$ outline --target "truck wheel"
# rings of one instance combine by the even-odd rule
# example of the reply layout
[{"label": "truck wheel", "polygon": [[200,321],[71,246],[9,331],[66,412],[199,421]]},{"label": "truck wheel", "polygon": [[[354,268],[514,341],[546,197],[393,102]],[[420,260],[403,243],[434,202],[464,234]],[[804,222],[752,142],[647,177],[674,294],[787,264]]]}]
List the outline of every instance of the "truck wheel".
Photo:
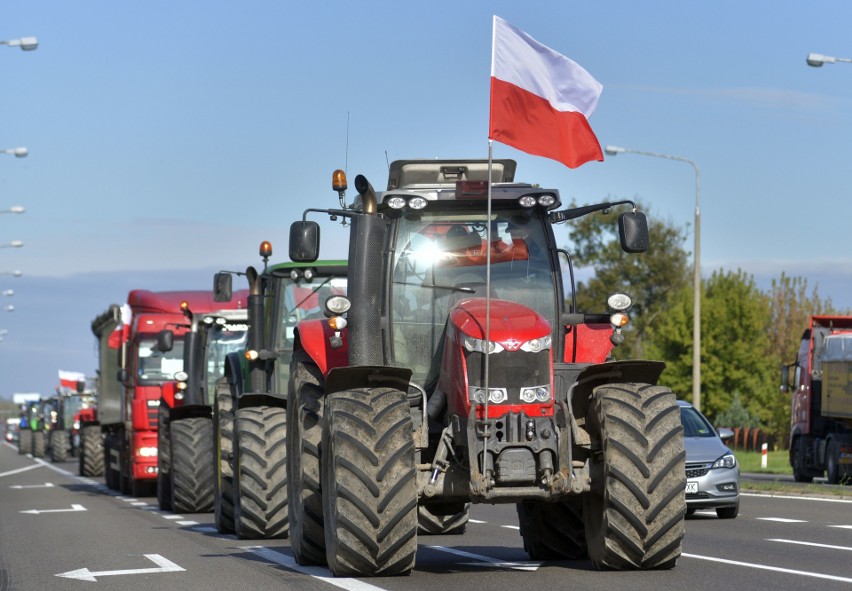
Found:
[{"label": "truck wheel", "polygon": [[563,500],[555,502],[535,501],[524,501],[517,504],[520,531],[524,544],[524,549],[532,560],[572,560],[588,558],[588,552],[584,531],[582,498],[578,497],[569,497]]},{"label": "truck wheel", "polygon": [[173,507],[172,492],[171,465],[170,436],[169,430],[170,426],[169,416],[170,414],[170,407],[161,399],[158,411],[158,428],[157,437],[158,441],[157,462],[158,469],[157,476],[157,497],[159,506],[161,510],[171,511]]},{"label": "truck wheel", "polygon": [[52,431],[51,440],[51,460],[54,462],[65,462],[68,457],[68,452],[70,448],[70,440],[69,433],[63,430]]},{"label": "truck wheel", "polygon": [[108,488],[112,490],[118,490],[118,485],[117,472],[113,469],[111,461],[113,441],[113,435],[109,433],[105,436],[103,454],[104,460],[104,470],[105,482]]},{"label": "truck wheel", "polygon": [[297,563],[304,565],[326,565],[326,555],[320,469],[320,452],[324,403],[324,391],[322,373],[303,351],[296,351],[292,360],[290,390],[287,412],[288,438],[287,467],[290,528],[289,535],[290,545]]},{"label": "truck wheel", "polygon": [[33,431],[28,428],[20,430],[19,437],[19,446],[18,450],[19,454],[25,454],[32,453],[33,435]]},{"label": "truck wheel", "polygon": [[215,475],[213,480],[214,500],[214,519],[219,533],[234,533],[234,490],[232,462],[234,420],[232,396],[230,386],[225,377],[218,379],[216,386],[216,395],[213,424],[214,430],[214,451],[213,458]]},{"label": "truck wheel", "polygon": [[236,460],[234,488],[234,522],[236,535],[242,539],[269,539],[286,537],[289,531],[286,467],[286,418],[284,408],[259,406],[238,409],[235,418],[235,430],[234,449]]},{"label": "truck wheel", "polygon": [[417,496],[412,425],[408,401],[404,392],[389,388],[367,388],[359,390],[341,391],[327,395],[321,460],[322,468],[322,488],[326,554],[329,568],[335,576],[387,576],[408,574],[414,566],[417,547]]},{"label": "truck wheel", "polygon": [[836,485],[840,483],[839,468],[839,447],[833,440],[827,445],[826,456],[826,467],[827,483]]},{"label": "truck wheel", "polygon": [[584,522],[589,555],[596,568],[620,570],[673,568],[681,553],[686,509],[685,494],[685,456],[679,410],[674,393],[664,387],[645,384],[627,383],[600,386],[594,389],[586,424],[594,443],[590,460],[591,490],[584,495]]},{"label": "truck wheel", "polygon": [[813,476],[806,467],[805,462],[805,450],[801,438],[797,438],[793,444],[793,449],[791,455],[791,461],[794,480],[798,482],[808,483],[813,481]]},{"label": "truck wheel", "polygon": [[209,459],[213,434],[212,421],[204,416],[173,421],[170,426],[170,438],[172,497],[173,510],[180,513],[204,513],[211,512],[213,508],[213,466]]},{"label": "truck wheel", "polygon": [[46,433],[43,431],[33,431],[32,448],[32,454],[34,458],[41,458],[45,457],[46,451]]},{"label": "truck wheel", "polygon": [[87,426],[82,429],[79,460],[80,462],[80,475],[89,477],[103,475],[104,469],[104,452],[100,429],[98,426]]},{"label": "truck wheel", "polygon": [[465,532],[469,517],[470,503],[437,503],[439,504],[418,505],[418,533],[430,535],[460,535]]}]

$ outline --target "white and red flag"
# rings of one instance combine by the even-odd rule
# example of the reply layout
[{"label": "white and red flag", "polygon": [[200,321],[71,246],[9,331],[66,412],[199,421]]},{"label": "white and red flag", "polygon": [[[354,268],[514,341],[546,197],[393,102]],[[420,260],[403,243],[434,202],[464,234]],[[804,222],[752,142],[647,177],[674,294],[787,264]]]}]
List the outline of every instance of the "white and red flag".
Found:
[{"label": "white and red flag", "polygon": [[521,30],[514,27],[499,17],[494,16],[493,29],[489,139],[495,140],[531,154],[548,157],[573,169],[591,160],[604,161],[600,145],[588,122],[597,105],[603,86],[578,64],[537,41]]},{"label": "white and red flag", "polygon": [[86,377],[84,373],[59,370],[58,373],[61,387],[72,390],[76,390],[78,382],[85,382]]}]

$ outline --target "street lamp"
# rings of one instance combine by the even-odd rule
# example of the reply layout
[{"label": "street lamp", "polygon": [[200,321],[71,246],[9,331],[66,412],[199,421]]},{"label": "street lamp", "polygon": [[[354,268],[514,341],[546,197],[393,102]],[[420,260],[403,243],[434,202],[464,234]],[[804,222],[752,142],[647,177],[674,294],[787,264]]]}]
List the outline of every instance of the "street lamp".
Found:
[{"label": "street lamp", "polygon": [[700,172],[696,163],[688,158],[631,149],[618,146],[606,145],[605,154],[613,156],[624,153],[629,153],[680,161],[688,163],[694,168],[695,174],[694,268],[693,279],[694,298],[693,305],[693,378],[692,391],[693,405],[700,410],[701,398],[701,371],[700,364],[701,360],[700,353],[701,335],[700,312],[700,290],[701,286],[700,267]]},{"label": "street lamp", "polygon": [[0,45],[6,45],[12,47],[20,47],[21,50],[26,51],[30,51],[35,50],[38,46],[38,41],[36,37],[29,36],[11,40],[4,41],[0,40]]},{"label": "street lamp", "polygon": [[17,214],[21,214],[25,212],[25,208],[21,206],[12,206],[5,210],[0,210],[0,214],[9,213]]},{"label": "street lamp", "polygon": [[809,53],[806,59],[806,63],[810,66],[815,67],[821,67],[823,64],[841,62],[852,63],[852,59],[848,58],[834,57],[816,53]]},{"label": "street lamp", "polygon": [[9,154],[19,158],[26,157],[28,154],[28,149],[25,147],[15,147],[17,148],[12,148],[0,150],[0,154]]},{"label": "street lamp", "polygon": [[23,241],[18,240],[14,240],[10,242],[5,244],[0,244],[0,248],[19,248],[23,246],[24,245]]}]

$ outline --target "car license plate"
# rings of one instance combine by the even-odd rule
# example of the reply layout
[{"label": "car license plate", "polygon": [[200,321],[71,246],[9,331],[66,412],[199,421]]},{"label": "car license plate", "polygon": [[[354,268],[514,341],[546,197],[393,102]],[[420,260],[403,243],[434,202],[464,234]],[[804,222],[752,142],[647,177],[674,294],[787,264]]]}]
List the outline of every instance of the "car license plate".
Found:
[{"label": "car license plate", "polygon": [[696,481],[688,481],[686,484],[686,491],[684,491],[688,494],[693,493],[698,493],[698,482]]}]

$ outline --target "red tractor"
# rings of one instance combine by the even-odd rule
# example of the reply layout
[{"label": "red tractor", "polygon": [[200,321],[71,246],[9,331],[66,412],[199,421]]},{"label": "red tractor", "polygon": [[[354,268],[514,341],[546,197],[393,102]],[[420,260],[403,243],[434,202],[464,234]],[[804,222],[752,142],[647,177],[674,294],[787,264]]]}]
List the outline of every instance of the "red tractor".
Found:
[{"label": "red tractor", "polygon": [[[377,194],[363,175],[354,179],[358,196],[352,206],[345,206],[346,175],[337,170],[332,180],[344,207],[330,210],[309,209],[290,229],[290,258],[305,264],[319,257],[319,225],[306,219],[311,211],[351,221],[348,267],[348,295],[327,300],[326,319],[304,320],[296,327],[287,406],[287,476],[291,547],[299,564],[327,564],[336,576],[378,576],[408,574],[415,565],[418,525],[424,511],[436,516],[458,516],[469,503],[516,503],[523,544],[532,559],[589,558],[596,567],[623,570],[672,568],[680,555],[686,514],[684,448],[676,394],[656,383],[665,364],[651,361],[613,361],[610,350],[621,342],[632,298],[621,292],[609,296],[606,313],[584,313],[573,306],[573,274],[568,294],[563,287],[563,266],[570,271],[570,256],[558,246],[552,225],[633,202],[603,203],[561,210],[559,191],[514,181],[515,161],[410,160],[392,163],[387,191]],[[647,221],[634,207],[617,218],[621,245],[626,253],[639,253],[648,248]]]}]

